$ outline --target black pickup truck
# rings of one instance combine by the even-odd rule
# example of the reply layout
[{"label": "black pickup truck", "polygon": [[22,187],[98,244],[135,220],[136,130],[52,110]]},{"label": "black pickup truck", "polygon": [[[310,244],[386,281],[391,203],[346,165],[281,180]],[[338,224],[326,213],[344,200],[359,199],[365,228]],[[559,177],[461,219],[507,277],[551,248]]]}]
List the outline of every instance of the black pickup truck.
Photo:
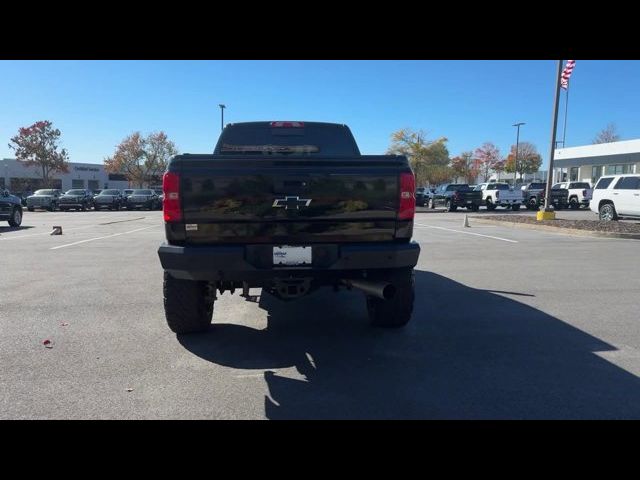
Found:
[{"label": "black pickup truck", "polygon": [[[533,182],[522,186],[523,198],[523,202],[528,210],[538,210],[540,206],[544,205],[544,201],[546,189],[546,183],[542,182]],[[551,203],[557,211],[559,210],[567,208],[569,204],[568,199],[569,193],[567,189],[551,189]]]},{"label": "black pickup truck", "polygon": [[444,207],[451,212],[456,211],[458,207],[463,207],[473,211],[478,211],[482,201],[482,192],[471,189],[468,184],[443,184],[438,187],[433,194],[429,202],[429,207],[433,209],[437,207]]},{"label": "black pickup truck", "polygon": [[415,209],[415,179],[405,156],[362,156],[347,125],[312,122],[246,122],[226,125],[212,154],[183,154],[172,158],[163,177],[163,210],[166,240],[157,251],[164,271],[164,306],[168,325],[176,334],[207,330],[211,321],[216,292],[242,290],[242,296],[249,298],[249,289],[254,287],[283,300],[298,298],[322,286],[360,290],[365,293],[369,319],[374,326],[401,327],[410,320],[414,301],[414,268],[421,248],[411,241]]}]

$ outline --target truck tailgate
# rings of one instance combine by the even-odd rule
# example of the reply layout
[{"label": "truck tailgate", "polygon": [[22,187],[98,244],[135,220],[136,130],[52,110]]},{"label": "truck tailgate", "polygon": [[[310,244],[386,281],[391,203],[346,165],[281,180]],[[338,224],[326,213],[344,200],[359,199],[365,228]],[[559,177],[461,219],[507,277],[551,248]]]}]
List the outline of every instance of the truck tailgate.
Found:
[{"label": "truck tailgate", "polygon": [[403,163],[394,156],[363,156],[356,158],[288,158],[267,156],[251,157],[219,155],[184,158],[180,164],[180,187],[187,244],[238,243],[300,243],[390,241],[394,238],[399,200],[399,176]]}]

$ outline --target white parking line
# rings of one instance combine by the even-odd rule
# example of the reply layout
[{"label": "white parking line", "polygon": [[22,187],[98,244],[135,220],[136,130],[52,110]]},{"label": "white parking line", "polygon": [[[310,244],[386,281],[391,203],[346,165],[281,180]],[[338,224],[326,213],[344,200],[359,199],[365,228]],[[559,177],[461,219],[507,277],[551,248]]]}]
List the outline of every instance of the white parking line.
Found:
[{"label": "white parking line", "polygon": [[[13,236],[6,238],[0,238],[0,240],[13,240],[31,237],[38,236],[46,235],[50,235],[50,231],[47,231],[47,232],[32,234],[17,236]],[[94,228],[97,226],[95,225],[88,225],[84,226],[78,227],[73,227],[68,229],[64,228],[63,230],[64,232],[77,230],[89,228]]]},{"label": "white parking line", "polygon": [[75,242],[54,247],[49,249],[52,250],[63,248],[80,244],[97,240],[123,235],[140,231],[145,230],[151,228],[157,227],[157,225],[153,225],[151,226],[145,227],[125,232],[118,233],[105,236],[88,239]]},{"label": "white parking line", "polygon": [[463,231],[446,228],[421,224],[415,224],[416,226],[426,228],[431,228],[443,230],[458,233],[469,235],[484,237],[511,243],[520,243],[517,241],[500,237],[493,236]]}]

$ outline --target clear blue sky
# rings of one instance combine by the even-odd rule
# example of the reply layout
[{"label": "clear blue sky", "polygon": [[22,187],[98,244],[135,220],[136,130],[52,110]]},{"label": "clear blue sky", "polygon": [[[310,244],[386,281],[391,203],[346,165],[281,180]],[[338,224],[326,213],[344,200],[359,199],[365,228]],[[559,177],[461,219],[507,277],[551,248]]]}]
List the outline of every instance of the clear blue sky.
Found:
[{"label": "clear blue sky", "polygon": [[[504,155],[515,141],[515,122],[522,121],[521,140],[534,142],[547,163],[549,149],[555,61],[538,61],[0,61],[0,158],[14,157],[7,144],[19,128],[40,120],[51,120],[62,132],[62,145],[68,149],[71,161],[100,163],[125,136],[136,130],[146,133],[163,129],[182,152],[199,153],[211,151],[220,132],[220,103],[226,103],[225,122],[264,120],[310,120],[346,123],[351,127],[363,153],[380,155],[388,148],[390,133],[402,127],[426,130],[431,138],[446,136],[451,156],[479,147],[485,141],[494,141]],[[609,122],[615,122],[622,139],[640,138],[640,61],[584,61],[578,60],[571,81],[567,146],[587,144]]]}]

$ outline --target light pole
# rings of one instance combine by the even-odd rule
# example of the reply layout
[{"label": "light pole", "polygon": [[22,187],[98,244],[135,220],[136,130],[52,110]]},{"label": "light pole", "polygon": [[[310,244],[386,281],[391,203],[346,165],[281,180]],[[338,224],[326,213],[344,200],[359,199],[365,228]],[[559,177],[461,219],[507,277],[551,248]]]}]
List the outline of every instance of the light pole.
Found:
[{"label": "light pole", "polygon": [[516,150],[515,154],[514,171],[514,187],[516,186],[517,180],[517,174],[518,158],[519,138],[519,134],[520,126],[525,124],[525,122],[521,122],[513,125],[513,126],[517,127],[517,133]]},{"label": "light pole", "polygon": [[222,104],[219,104],[219,106],[221,110],[221,131],[223,130],[224,126],[224,108],[226,108],[226,105]]}]

